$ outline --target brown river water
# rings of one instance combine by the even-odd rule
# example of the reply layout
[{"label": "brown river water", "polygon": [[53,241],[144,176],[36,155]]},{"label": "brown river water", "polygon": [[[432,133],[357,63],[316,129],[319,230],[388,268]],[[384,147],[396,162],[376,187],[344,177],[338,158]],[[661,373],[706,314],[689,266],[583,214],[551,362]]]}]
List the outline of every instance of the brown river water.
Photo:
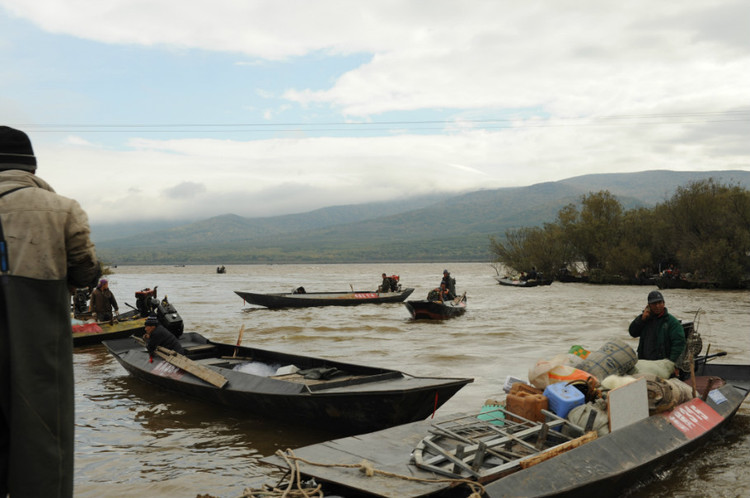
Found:
[{"label": "brown river water", "polygon": [[[595,350],[612,337],[626,340],[635,348],[637,342],[626,333],[630,320],[644,308],[647,293],[656,286],[601,286],[556,282],[549,286],[523,289],[500,286],[494,279],[495,271],[488,263],[269,265],[228,265],[226,274],[216,274],[216,266],[120,266],[108,278],[123,312],[135,304],[135,291],[158,286],[158,298],[167,296],[184,320],[185,330],[198,332],[213,340],[235,343],[244,324],[243,345],[397,369],[415,375],[475,378],[437,412],[441,415],[479,410],[486,399],[500,394],[507,375],[524,378],[536,361],[567,352],[573,344]],[[312,427],[255,419],[238,411],[193,400],[132,379],[101,345],[75,349],[76,403],[76,497],[194,497],[200,494],[235,498],[258,477],[275,473],[258,460],[277,451],[332,439]],[[648,476],[648,482],[629,491],[627,496],[706,497],[750,496],[750,401],[746,401],[729,426],[702,448],[686,455],[678,464]],[[416,288],[412,298],[421,299],[440,282],[444,267],[457,279],[457,291],[468,295],[468,310],[464,316],[443,322],[413,321],[403,304],[273,310],[247,305],[233,291],[286,292],[303,285],[307,291],[375,290],[383,273],[400,275],[402,286]],[[711,345],[711,352],[728,351],[722,362],[750,363],[750,291],[667,290],[663,292],[668,310],[680,319],[697,320],[704,346]]]}]

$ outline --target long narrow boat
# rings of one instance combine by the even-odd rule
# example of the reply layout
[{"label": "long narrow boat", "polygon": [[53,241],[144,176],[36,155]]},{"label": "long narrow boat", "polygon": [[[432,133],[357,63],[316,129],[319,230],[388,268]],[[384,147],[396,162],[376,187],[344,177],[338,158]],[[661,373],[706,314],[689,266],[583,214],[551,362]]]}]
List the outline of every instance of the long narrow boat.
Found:
[{"label": "long narrow boat", "polygon": [[[470,489],[490,498],[508,497],[591,496],[618,495],[706,442],[730,421],[750,392],[750,365],[708,364],[704,362],[696,378],[697,396],[667,411],[642,418],[602,436],[576,428],[585,435],[564,440],[565,431],[558,430],[569,423],[564,419],[553,417],[542,423],[527,421],[511,422],[505,419],[487,417],[487,412],[470,414],[434,421],[422,421],[364,435],[325,442],[266,457],[262,461],[285,469],[292,462],[298,465],[303,480],[312,477],[330,491],[350,497],[361,496],[378,497],[468,496]],[[549,442],[551,437],[560,440],[551,447],[541,446],[540,441]],[[364,476],[366,460],[368,471],[371,477]]]},{"label": "long narrow boat", "polygon": [[409,300],[404,303],[406,307],[409,311],[413,319],[417,320],[421,319],[438,320],[443,320],[459,316],[464,314],[466,310],[466,294],[451,301],[417,300]]},{"label": "long narrow boat", "polygon": [[498,282],[499,284],[504,286],[519,287],[533,287],[549,285],[553,282],[549,279],[543,279],[521,280],[516,278],[508,277],[502,277],[496,276],[494,277]]},{"label": "long narrow boat", "polygon": [[722,286],[717,282],[713,281],[695,280],[686,279],[681,277],[665,277],[661,276],[654,279],[654,282],[659,289],[718,289]]},{"label": "long narrow boat", "polygon": [[234,292],[247,303],[263,306],[269,308],[309,307],[330,306],[351,306],[365,304],[375,304],[403,302],[413,292],[415,288],[408,288],[395,292],[387,292],[381,293],[370,291],[332,292],[312,292],[272,293],[268,294],[239,291]]},{"label": "long narrow boat", "polygon": [[[177,355],[179,362],[158,356],[151,361],[144,345],[132,338],[104,342],[109,351],[127,371],[135,377],[163,388],[191,396],[200,400],[227,406],[241,411],[244,415],[286,420],[306,426],[310,424],[336,434],[354,434],[377,430],[426,418],[473,379],[463,378],[415,377],[399,371],[215,342],[195,333],[185,333],[178,339],[186,351],[185,356]],[[224,381],[215,382],[217,376]]]}]

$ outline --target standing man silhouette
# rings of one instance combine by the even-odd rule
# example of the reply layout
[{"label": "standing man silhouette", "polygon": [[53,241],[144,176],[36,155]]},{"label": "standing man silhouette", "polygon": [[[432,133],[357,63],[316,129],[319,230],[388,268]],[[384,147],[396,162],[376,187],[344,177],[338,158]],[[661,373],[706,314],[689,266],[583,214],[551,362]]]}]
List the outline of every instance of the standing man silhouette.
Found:
[{"label": "standing man silhouette", "polygon": [[77,202],[56,194],[50,185],[35,175],[37,163],[29,138],[23,131],[0,125],[0,497],[71,497],[73,493],[74,447],[74,400],[70,295],[74,289],[95,285],[100,273],[86,215]]}]

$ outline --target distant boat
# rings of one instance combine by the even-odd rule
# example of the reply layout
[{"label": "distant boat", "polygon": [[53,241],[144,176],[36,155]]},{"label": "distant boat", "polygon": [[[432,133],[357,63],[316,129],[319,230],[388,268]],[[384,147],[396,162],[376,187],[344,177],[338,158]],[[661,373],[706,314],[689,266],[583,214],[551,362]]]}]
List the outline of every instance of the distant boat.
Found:
[{"label": "distant boat", "polygon": [[722,288],[718,282],[701,280],[695,280],[678,277],[655,277],[655,283],[659,289],[715,289]]},{"label": "distant boat", "polygon": [[394,292],[381,293],[370,291],[336,292],[305,292],[303,288],[298,288],[297,292],[287,293],[270,293],[270,294],[235,291],[246,303],[254,304],[270,308],[289,308],[329,306],[351,306],[365,304],[377,304],[402,302],[413,292],[415,288],[408,288]]},{"label": "distant boat", "polygon": [[521,280],[516,278],[508,277],[509,276],[503,277],[496,276],[494,277],[500,285],[515,287],[532,287],[550,285],[553,281],[550,279],[541,279]]},{"label": "distant boat", "polygon": [[144,345],[132,338],[104,341],[106,348],[129,373],[138,379],[204,401],[237,409],[243,416],[285,420],[307,427],[323,428],[338,434],[359,434],[427,418],[464,386],[472,382],[472,378],[417,377],[395,370],[367,366],[211,341],[196,333],[185,333],[178,339],[185,350],[185,356],[169,350],[158,350],[152,362]]}]

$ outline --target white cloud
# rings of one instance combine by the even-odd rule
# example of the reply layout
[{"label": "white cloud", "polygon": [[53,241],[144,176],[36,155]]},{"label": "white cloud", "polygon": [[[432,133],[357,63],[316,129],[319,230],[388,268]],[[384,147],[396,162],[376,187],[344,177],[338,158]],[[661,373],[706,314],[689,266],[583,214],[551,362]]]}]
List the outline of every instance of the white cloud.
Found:
[{"label": "white cloud", "polygon": [[[233,67],[289,73],[282,86],[269,76],[244,86],[235,98],[237,110],[252,110],[271,125],[283,115],[339,123],[377,123],[381,116],[404,116],[382,127],[389,136],[311,136],[300,127],[281,127],[274,138],[220,140],[218,134],[166,140],[134,134],[122,147],[81,136],[35,145],[40,161],[39,173],[61,192],[79,199],[96,222],[131,217],[202,217],[229,212],[250,216],[297,212],[329,205],[381,200],[441,190],[455,191],[529,184],[597,172],[657,169],[702,170],[750,168],[750,147],[746,139],[750,108],[750,33],[746,28],[746,4],[740,0],[687,0],[677,3],[638,0],[616,3],[587,0],[531,0],[526,2],[384,1],[331,0],[259,1],[213,0],[208,13],[204,2],[165,0],[0,0],[0,6],[47,31],[114,46],[143,46],[166,52],[189,49],[230,55]],[[34,106],[0,96],[0,111],[34,123]],[[361,56],[344,69],[317,74],[315,62],[352,54]],[[208,77],[204,94],[179,95],[189,105],[211,102],[216,90]],[[165,93],[182,88],[182,82],[165,77]],[[440,129],[420,132],[419,127]]]},{"label": "white cloud", "polygon": [[[716,138],[708,144],[686,143],[670,128],[561,126],[490,131],[476,130],[445,136],[400,135],[395,137],[278,139],[245,142],[210,139],[161,140],[133,139],[130,151],[114,151],[101,147],[71,149],[63,145],[38,149],[39,174],[63,194],[78,199],[96,223],[138,216],[145,218],[203,218],[229,212],[245,216],[267,216],[305,211],[319,207],[393,199],[439,191],[459,192],[483,188],[526,185],[607,170],[630,172],[652,169],[695,170],[750,169],[748,142],[738,135],[731,144]],[[707,148],[733,150],[731,154],[717,155]],[[72,184],[64,179],[74,170],[77,181]],[[191,195],[167,195],[163,192],[180,192]],[[68,184],[64,191],[57,186]]]},{"label": "white cloud", "polygon": [[199,195],[205,193],[207,190],[204,184],[193,182],[184,182],[164,190],[164,194],[168,197],[174,199],[186,200],[189,199],[191,200],[195,198]]}]

